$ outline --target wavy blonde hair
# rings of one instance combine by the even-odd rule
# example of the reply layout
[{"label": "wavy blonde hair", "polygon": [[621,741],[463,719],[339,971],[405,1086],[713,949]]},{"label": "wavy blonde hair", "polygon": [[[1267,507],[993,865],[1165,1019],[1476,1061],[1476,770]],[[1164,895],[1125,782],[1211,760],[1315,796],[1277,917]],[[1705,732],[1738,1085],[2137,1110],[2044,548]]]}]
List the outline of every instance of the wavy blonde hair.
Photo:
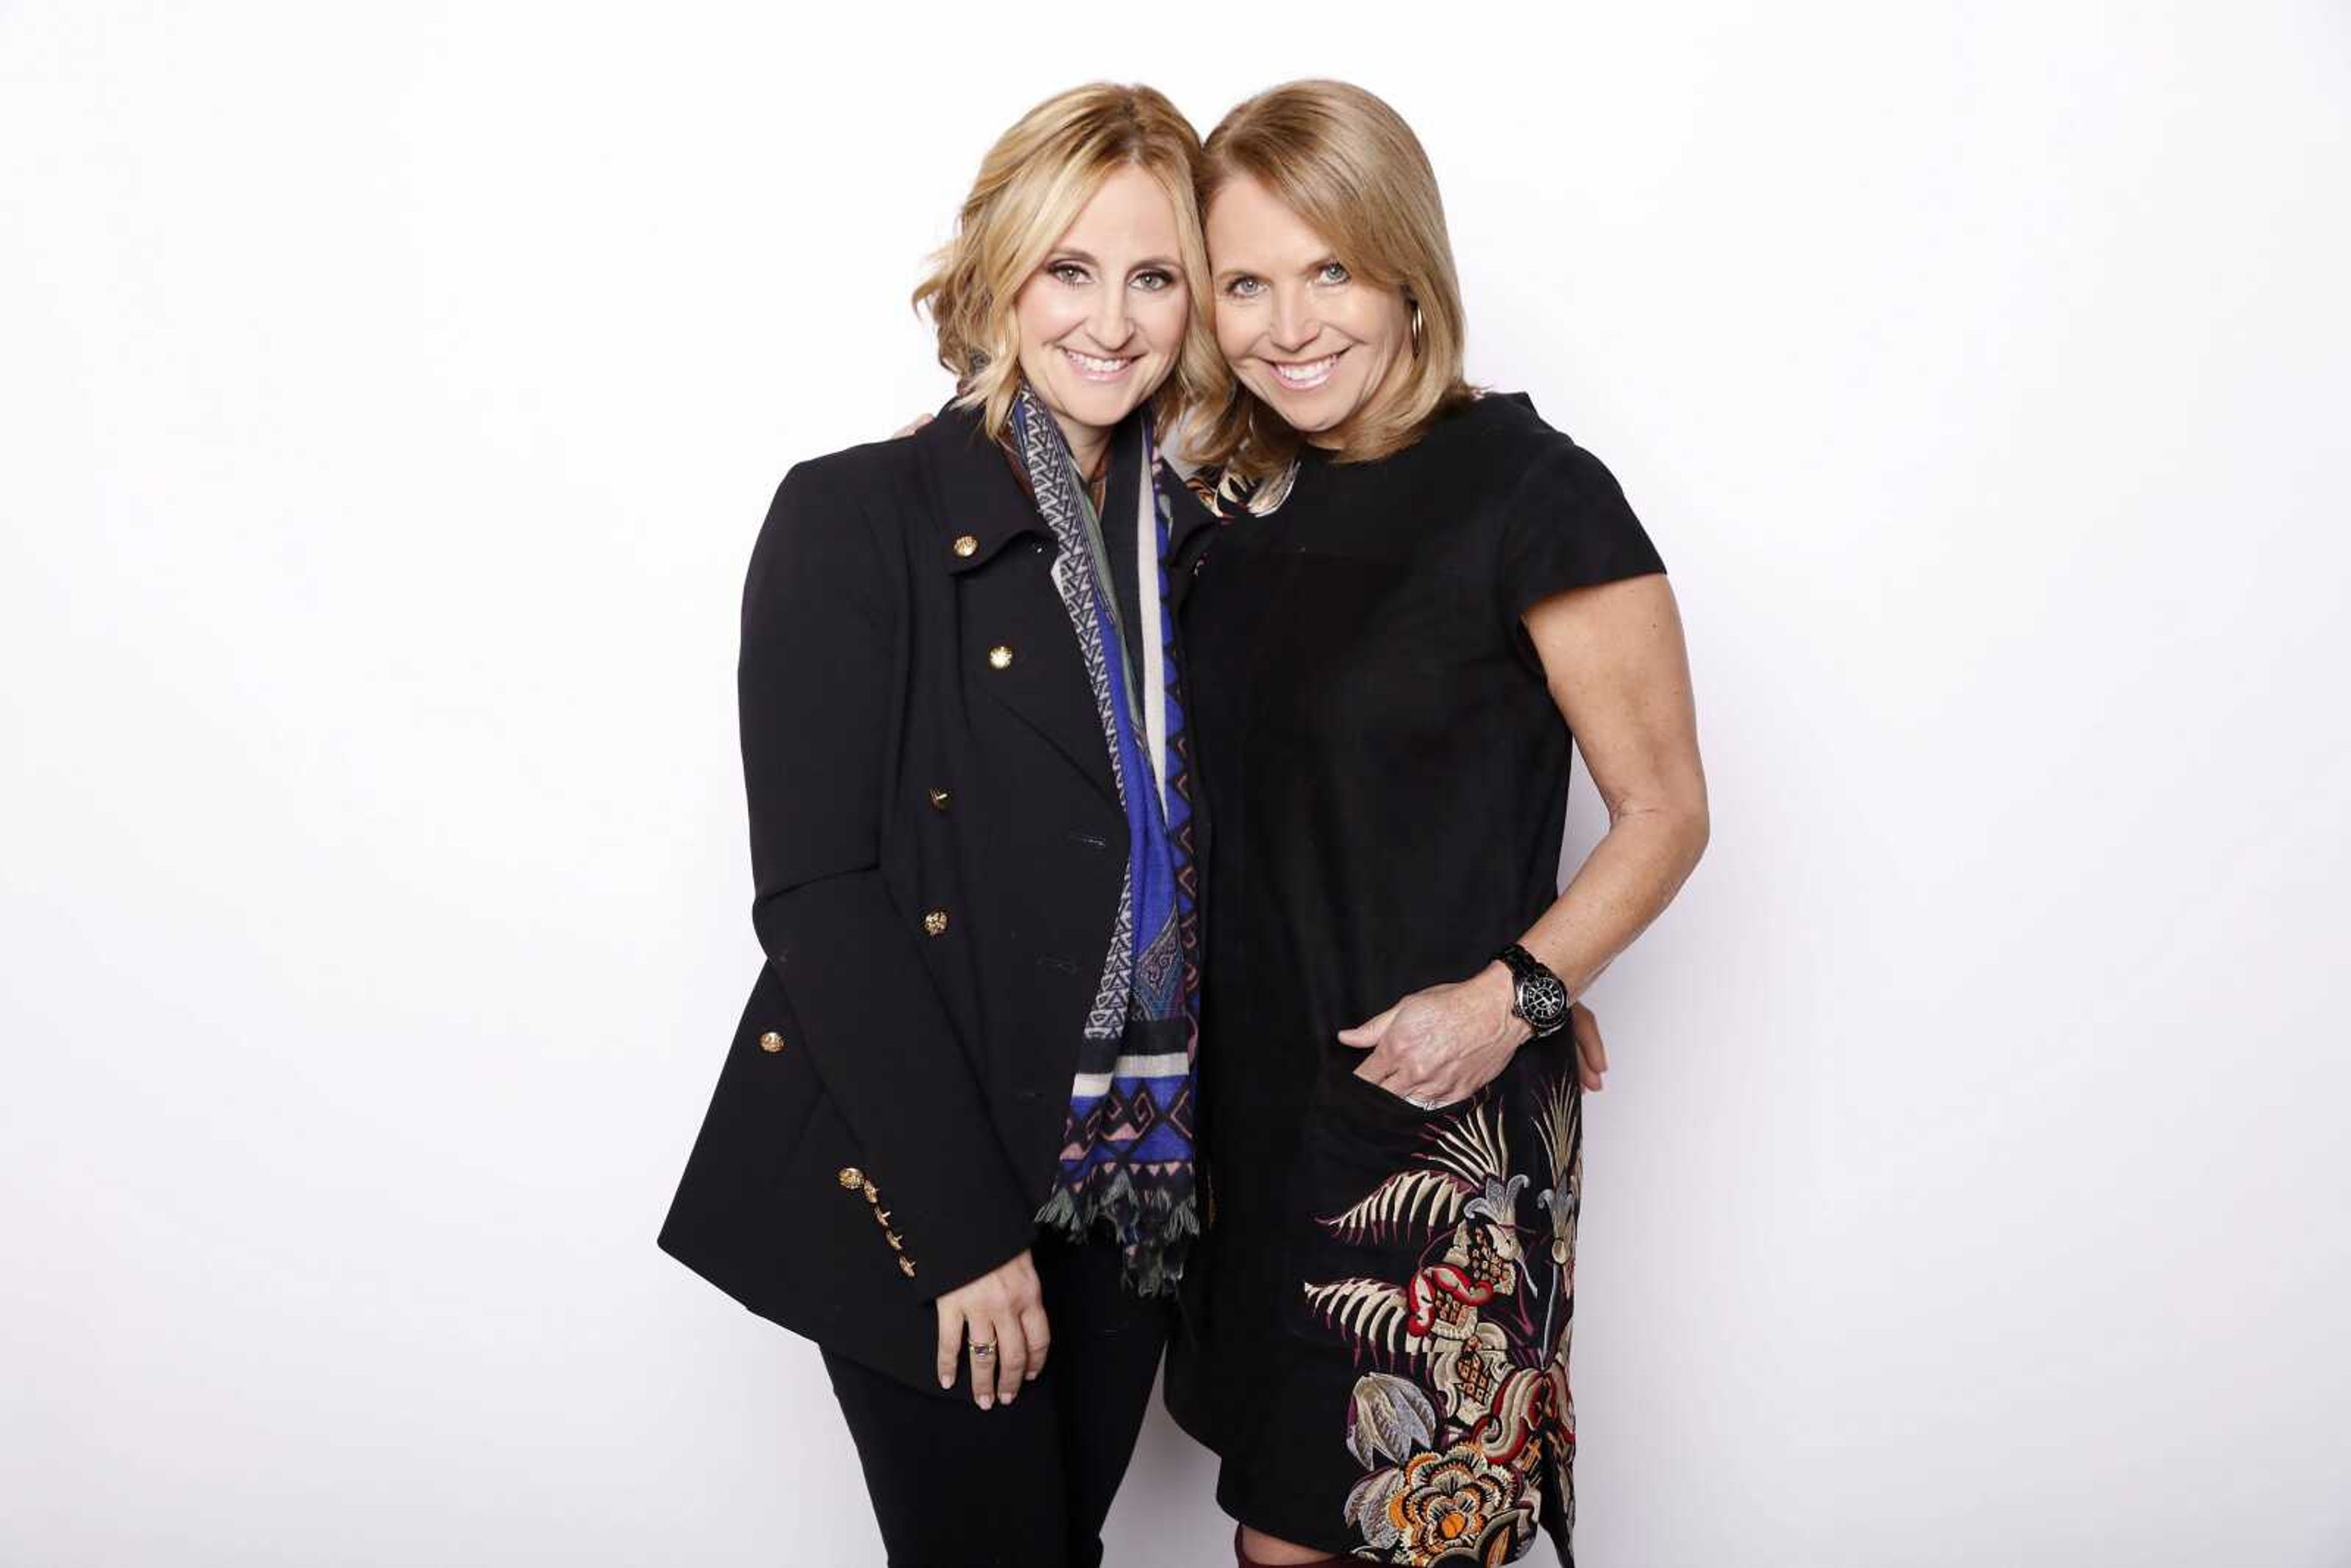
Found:
[{"label": "wavy blonde hair", "polygon": [[940,363],[958,379],[957,404],[981,409],[988,434],[1000,437],[1020,382],[1016,298],[1109,175],[1124,165],[1142,169],[1162,187],[1173,206],[1189,306],[1185,340],[1167,380],[1151,400],[1159,430],[1176,432],[1196,404],[1217,391],[1228,375],[1210,325],[1206,247],[1195,197],[1203,152],[1195,130],[1165,96],[1149,87],[1093,83],[1059,94],[1030,110],[991,147],[960,210],[955,232],[912,297],[915,308],[928,313],[935,327]]},{"label": "wavy blonde hair", "polygon": [[[1398,289],[1421,315],[1409,368],[1392,392],[1350,419],[1335,461],[1359,463],[1383,458],[1415,443],[1437,415],[1477,394],[1463,376],[1466,322],[1437,179],[1426,153],[1408,124],[1384,101],[1364,89],[1332,79],[1290,82],[1256,95],[1230,110],[1207,139],[1197,199],[1204,214],[1223,186],[1240,176],[1253,179],[1321,236],[1353,276],[1377,287]],[[1226,371],[1217,402],[1196,410],[1194,456],[1239,480],[1261,480],[1283,470],[1297,453],[1302,437]]]}]

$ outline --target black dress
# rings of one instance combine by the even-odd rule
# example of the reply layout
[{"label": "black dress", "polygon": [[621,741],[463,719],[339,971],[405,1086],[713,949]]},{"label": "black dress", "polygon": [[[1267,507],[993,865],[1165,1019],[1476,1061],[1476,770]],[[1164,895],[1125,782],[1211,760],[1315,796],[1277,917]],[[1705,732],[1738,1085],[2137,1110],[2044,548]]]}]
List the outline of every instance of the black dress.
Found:
[{"label": "black dress", "polygon": [[1184,613],[1196,758],[1215,836],[1207,870],[1199,1134],[1211,1192],[1209,1229],[1186,1271],[1185,1326],[1170,1354],[1165,1398],[1178,1423],[1221,1456],[1218,1502],[1243,1523],[1322,1550],[1404,1563],[1510,1563],[1546,1528],[1567,1561],[1573,1429],[1566,1375],[1581,1150],[1580,1096],[1568,1035],[1527,1043],[1500,1075],[1467,1100],[1427,1112],[1353,1073],[1364,1055],[1334,1037],[1415,990],[1471,976],[1531,925],[1555,897],[1572,743],[1520,615],[1560,590],[1663,570],[1657,554],[1601,462],[1542,423],[1523,395],[1489,395],[1442,418],[1411,448],[1373,465],[1339,465],[1310,448],[1288,499],[1264,517],[1233,508],[1201,563]]}]

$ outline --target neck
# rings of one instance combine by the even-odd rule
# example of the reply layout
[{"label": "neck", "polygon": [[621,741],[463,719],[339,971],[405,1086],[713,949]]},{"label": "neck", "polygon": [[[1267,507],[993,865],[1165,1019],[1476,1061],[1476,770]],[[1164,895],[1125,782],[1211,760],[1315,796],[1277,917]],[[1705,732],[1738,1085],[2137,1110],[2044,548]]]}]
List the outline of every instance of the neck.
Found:
[{"label": "neck", "polygon": [[1053,415],[1061,428],[1080,474],[1089,478],[1094,476],[1102,465],[1112,434],[1111,428],[1081,424],[1057,413]]}]

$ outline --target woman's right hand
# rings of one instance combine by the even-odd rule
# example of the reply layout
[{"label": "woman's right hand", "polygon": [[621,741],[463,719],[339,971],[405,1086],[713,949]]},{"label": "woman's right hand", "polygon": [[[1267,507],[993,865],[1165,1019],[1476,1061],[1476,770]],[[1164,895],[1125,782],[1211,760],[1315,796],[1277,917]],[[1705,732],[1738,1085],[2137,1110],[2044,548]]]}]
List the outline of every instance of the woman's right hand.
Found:
[{"label": "woman's right hand", "polygon": [[[1030,1251],[1025,1249],[1001,1266],[937,1298],[936,1371],[942,1388],[952,1387],[957,1361],[970,1346],[973,1392],[977,1405],[986,1410],[998,1398],[1008,1404],[1015,1398],[1022,1384],[1043,1371],[1050,1343],[1050,1329]],[[978,1354],[983,1346],[993,1346],[993,1354]]]}]

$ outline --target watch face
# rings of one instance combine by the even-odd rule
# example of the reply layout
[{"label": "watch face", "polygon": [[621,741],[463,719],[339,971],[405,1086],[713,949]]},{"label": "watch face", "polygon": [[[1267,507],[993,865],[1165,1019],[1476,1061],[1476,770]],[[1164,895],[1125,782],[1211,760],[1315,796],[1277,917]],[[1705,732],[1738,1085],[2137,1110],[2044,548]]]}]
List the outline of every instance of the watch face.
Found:
[{"label": "watch face", "polygon": [[1544,975],[1528,978],[1520,984],[1518,994],[1520,1013],[1531,1027],[1541,1032],[1546,1032],[1559,1026],[1567,1017],[1570,1002],[1564,986],[1554,977]]}]

